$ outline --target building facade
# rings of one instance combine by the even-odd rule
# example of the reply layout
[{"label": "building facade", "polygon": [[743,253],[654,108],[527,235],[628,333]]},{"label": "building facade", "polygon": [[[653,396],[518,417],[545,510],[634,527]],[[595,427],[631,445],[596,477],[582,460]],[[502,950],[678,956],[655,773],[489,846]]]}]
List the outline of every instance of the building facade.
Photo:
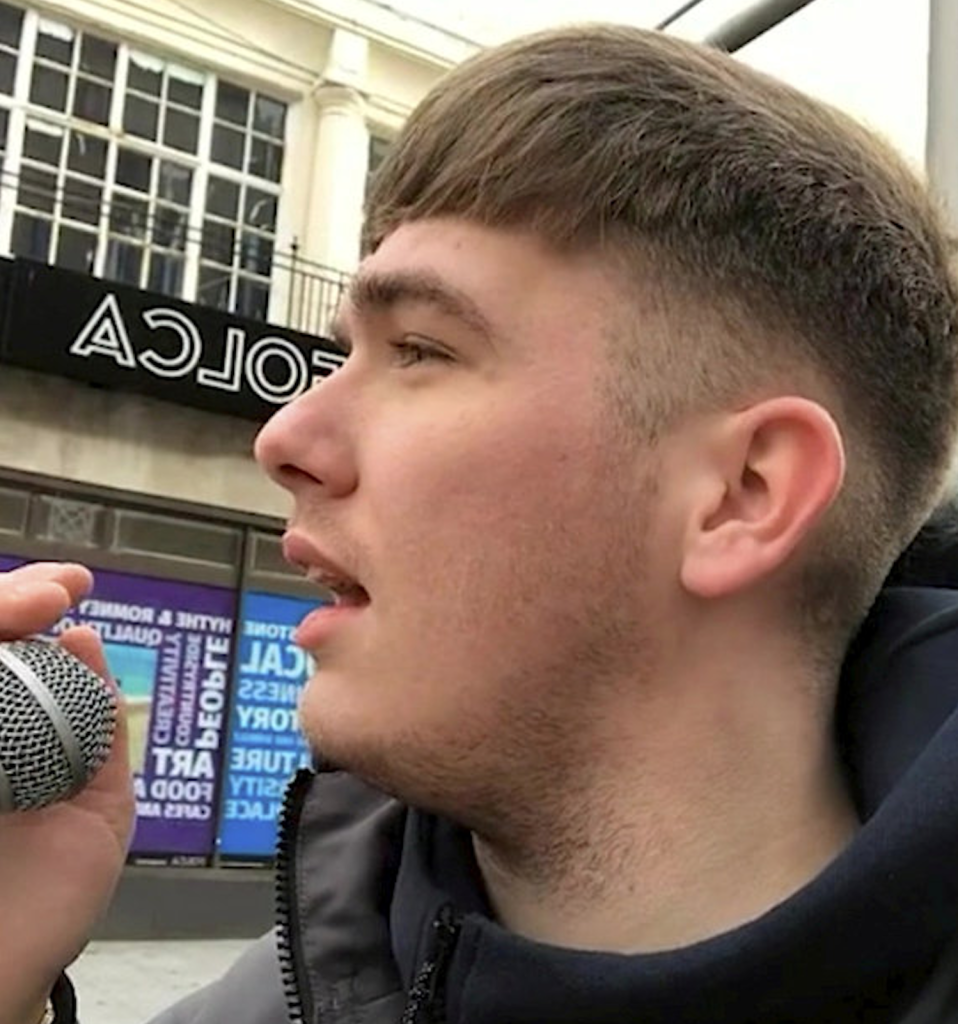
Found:
[{"label": "building facade", "polygon": [[[0,22],[0,570],[34,558],[75,558],[95,569],[96,589],[58,626],[86,622],[99,631],[131,712],[138,805],[133,861],[203,867],[269,860],[281,789],[293,769],[309,760],[296,728],[295,701],[311,666],[289,638],[294,624],[317,599],[282,561],[279,544],[286,501],[253,464],[250,445],[261,421],[339,363],[323,336],[359,254],[362,205],[367,182],[405,116],[443,71],[475,50],[475,44],[371,0],[47,0],[38,3],[1,1]],[[122,901],[123,934],[137,933],[133,921],[155,894]],[[185,910],[215,905],[208,889]],[[126,884],[143,885],[135,867]]]},{"label": "building facade", "polygon": [[[0,3],[0,254],[33,261],[258,322],[321,336],[357,256],[365,180],[405,115],[446,66],[469,53],[470,44],[370,3],[325,4],[277,0],[125,3],[71,0],[37,7]],[[247,459],[253,424],[226,424],[202,411],[166,406],[115,388],[104,394],[58,378],[40,379],[7,369],[0,384],[0,465],[28,472],[265,514],[280,512],[280,498],[264,487]]]}]

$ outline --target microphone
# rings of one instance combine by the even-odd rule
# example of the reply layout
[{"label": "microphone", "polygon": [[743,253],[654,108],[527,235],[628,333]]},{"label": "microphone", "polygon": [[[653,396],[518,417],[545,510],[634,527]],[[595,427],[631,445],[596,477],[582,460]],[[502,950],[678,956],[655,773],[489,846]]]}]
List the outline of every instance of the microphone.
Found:
[{"label": "microphone", "polygon": [[0,813],[36,809],[68,798],[83,788],[104,762],[111,747],[116,718],[116,698],[100,677],[73,655],[57,645],[36,639],[0,643]]}]

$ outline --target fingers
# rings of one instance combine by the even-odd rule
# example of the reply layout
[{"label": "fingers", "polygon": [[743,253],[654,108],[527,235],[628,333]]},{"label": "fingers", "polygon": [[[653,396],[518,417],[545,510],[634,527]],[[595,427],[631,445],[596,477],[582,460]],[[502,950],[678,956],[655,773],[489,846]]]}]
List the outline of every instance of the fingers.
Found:
[{"label": "fingers", "polygon": [[115,691],[115,686],[110,675],[102,643],[96,631],[87,626],[76,626],[63,631],[58,640],[63,647],[90,667],[95,673],[108,682],[109,686]]},{"label": "fingers", "polygon": [[83,566],[73,563],[35,563],[0,574],[0,639],[12,639],[47,630],[73,605],[91,590],[93,582],[92,574]]}]

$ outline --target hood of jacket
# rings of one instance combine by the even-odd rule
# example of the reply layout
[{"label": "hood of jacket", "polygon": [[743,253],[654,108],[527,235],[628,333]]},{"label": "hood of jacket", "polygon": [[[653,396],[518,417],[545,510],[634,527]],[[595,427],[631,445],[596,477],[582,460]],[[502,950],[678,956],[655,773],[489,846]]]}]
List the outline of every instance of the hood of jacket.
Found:
[{"label": "hood of jacket", "polygon": [[[293,1020],[390,1024],[672,1024],[676,1022],[898,1022],[921,1024],[945,1019],[932,1004],[949,1000],[958,960],[943,984],[933,975],[958,927],[958,591],[893,587],[882,594],[847,659],[840,690],[837,720],[838,741],[863,824],[854,839],[823,872],[791,897],[754,921],[689,947],[642,956],[579,952],[528,941],[498,926],[489,910],[467,832],[448,821],[404,807],[340,772],[323,772],[299,787],[281,844],[279,947]],[[914,1015],[915,999],[928,1011]]]},{"label": "hood of jacket", "polygon": [[897,1021],[922,988],[958,926],[958,610],[958,594],[942,590],[898,588],[883,593],[850,654],[842,682],[838,721],[839,742],[863,825],[848,847],[812,882],[761,917],[731,931],[684,948],[642,956],[578,952],[528,941],[499,927],[488,912],[467,834],[450,823],[415,811],[406,820],[402,859],[390,911],[393,950],[407,990],[429,956],[438,914],[451,905],[461,922],[455,946],[443,964],[442,1011],[449,1024],[597,1024],[756,1021]]}]

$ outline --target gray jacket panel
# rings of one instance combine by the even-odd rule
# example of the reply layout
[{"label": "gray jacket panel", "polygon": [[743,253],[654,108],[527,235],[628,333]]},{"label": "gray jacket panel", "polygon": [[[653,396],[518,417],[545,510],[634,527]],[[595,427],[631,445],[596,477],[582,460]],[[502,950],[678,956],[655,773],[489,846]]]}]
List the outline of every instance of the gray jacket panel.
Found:
[{"label": "gray jacket panel", "polygon": [[[289,908],[288,928],[299,996],[308,1024],[397,1024],[406,1002],[392,955],[388,928],[389,909],[401,845],[406,811],[400,804],[343,773],[333,772],[313,776],[306,789],[297,821],[292,822],[287,844],[291,852],[290,870],[293,890]],[[278,950],[279,934],[276,929],[253,944],[221,979],[184,999],[152,1020],[149,1024],[285,1024],[289,1019]]]},{"label": "gray jacket panel", "polygon": [[389,925],[389,913],[405,827],[405,807],[345,773],[331,772],[316,775],[305,796],[296,837],[293,865],[296,897],[290,917],[291,939],[302,955],[299,988],[310,1023],[348,1021],[352,1024],[396,1024],[406,1002],[392,953]]},{"label": "gray jacket panel", "polygon": [[149,1024],[286,1024],[287,1013],[276,948],[275,933],[271,932],[252,944],[220,979],[185,998],[153,1019]]}]

